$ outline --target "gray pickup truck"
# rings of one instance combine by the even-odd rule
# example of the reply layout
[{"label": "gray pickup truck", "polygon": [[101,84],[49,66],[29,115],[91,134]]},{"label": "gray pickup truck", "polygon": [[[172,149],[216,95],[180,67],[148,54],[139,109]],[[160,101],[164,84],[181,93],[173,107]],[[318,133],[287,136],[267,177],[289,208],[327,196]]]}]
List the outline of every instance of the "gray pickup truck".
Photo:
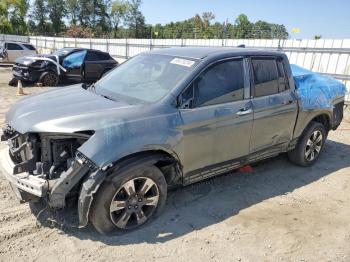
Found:
[{"label": "gray pickup truck", "polygon": [[310,166],[318,159],[329,131],[338,127],[343,117],[344,93],[334,96],[327,106],[307,106],[296,88],[290,65],[285,54],[280,52],[244,49],[208,48],[176,48],[153,51],[136,56],[112,71],[94,85],[77,85],[53,90],[24,98],[14,105],[6,115],[6,122],[1,139],[7,142],[7,147],[1,154],[1,166],[15,193],[22,202],[44,199],[51,208],[65,208],[68,201],[76,201],[81,228],[91,222],[97,231],[105,234],[123,232],[136,228],[157,216],[165,206],[168,189],[186,185],[227,172],[245,165],[287,152],[291,162],[303,166]]}]

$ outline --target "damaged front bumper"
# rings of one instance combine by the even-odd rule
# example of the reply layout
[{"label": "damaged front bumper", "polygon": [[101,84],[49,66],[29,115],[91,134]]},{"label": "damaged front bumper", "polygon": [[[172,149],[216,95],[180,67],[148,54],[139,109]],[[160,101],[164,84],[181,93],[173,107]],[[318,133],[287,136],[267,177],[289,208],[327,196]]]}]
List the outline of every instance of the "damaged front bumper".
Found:
[{"label": "damaged front bumper", "polygon": [[12,69],[13,77],[19,80],[31,82],[37,82],[44,71],[44,69],[33,69],[29,67],[17,64],[15,64]]},{"label": "damaged front bumper", "polygon": [[[9,182],[14,192],[21,202],[33,201],[45,196],[48,189],[48,181],[42,177],[32,175],[28,170],[34,166],[35,166],[36,158],[33,153],[35,151],[36,141],[29,141],[29,139],[25,139],[9,127],[1,131],[1,141],[7,141],[7,145],[5,145],[5,149],[1,150],[0,155],[0,167],[3,174]],[[17,148],[14,142],[15,140],[17,144]],[[8,136],[12,136],[11,140]]]},{"label": "damaged front bumper", "polygon": [[[99,187],[104,177],[104,172],[78,151],[67,160],[67,168],[62,171],[58,170],[55,174],[55,162],[57,165],[57,159],[53,161],[50,165],[42,161],[44,156],[55,155],[52,149],[63,150],[67,143],[74,143],[72,137],[78,137],[72,133],[69,139],[67,134],[34,135],[20,134],[8,126],[1,137],[1,141],[6,141],[7,145],[0,153],[0,169],[5,177],[9,182],[15,194],[21,203],[43,199],[52,208],[65,208],[67,197],[77,194],[78,198],[78,205],[79,223],[80,227],[86,226],[88,222],[88,213],[93,199],[93,195]],[[57,155],[62,156],[62,154]]]}]

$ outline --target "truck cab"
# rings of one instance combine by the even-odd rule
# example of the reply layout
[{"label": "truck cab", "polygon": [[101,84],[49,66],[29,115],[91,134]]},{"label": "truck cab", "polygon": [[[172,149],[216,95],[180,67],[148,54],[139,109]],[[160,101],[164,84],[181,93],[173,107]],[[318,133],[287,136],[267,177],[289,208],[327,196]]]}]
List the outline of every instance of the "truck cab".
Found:
[{"label": "truck cab", "polygon": [[289,63],[286,55],[280,52],[239,48],[174,48],[158,50],[138,55],[122,64],[90,87],[80,84],[28,97],[15,104],[6,115],[6,123],[1,140],[8,143],[7,151],[2,152],[1,164],[7,170],[6,175],[17,195],[24,202],[44,198],[50,208],[65,208],[69,196],[76,196],[80,226],[86,226],[90,221],[97,231],[104,234],[126,232],[140,226],[156,217],[165,206],[168,189],[186,185],[228,172],[245,165],[286,153],[292,163],[305,167],[313,165],[323,150],[328,132],[338,127],[343,117],[345,86],[336,81],[310,72],[302,72],[296,76]]}]

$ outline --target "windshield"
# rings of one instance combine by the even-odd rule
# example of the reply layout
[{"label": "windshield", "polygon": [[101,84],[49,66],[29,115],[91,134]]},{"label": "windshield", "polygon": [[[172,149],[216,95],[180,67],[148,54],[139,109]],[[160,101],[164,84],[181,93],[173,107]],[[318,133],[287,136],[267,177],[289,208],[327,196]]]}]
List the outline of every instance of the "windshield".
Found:
[{"label": "windshield", "polygon": [[96,92],[106,95],[115,99],[122,97],[143,102],[155,102],[161,99],[173,89],[196,65],[196,60],[179,58],[165,55],[147,54],[141,54],[129,60],[118,67],[99,81],[96,85]]}]

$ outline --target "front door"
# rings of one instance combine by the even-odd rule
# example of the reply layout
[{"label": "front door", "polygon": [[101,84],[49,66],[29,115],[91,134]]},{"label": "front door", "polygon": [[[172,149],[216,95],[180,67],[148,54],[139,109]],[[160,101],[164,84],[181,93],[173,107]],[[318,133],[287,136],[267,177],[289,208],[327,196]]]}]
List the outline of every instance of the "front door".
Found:
[{"label": "front door", "polygon": [[272,57],[251,58],[252,77],[254,82],[254,95],[253,102],[254,118],[252,136],[250,149],[252,153],[270,149],[277,151],[286,147],[291,139],[297,115],[297,101],[293,91],[289,86],[282,60]]},{"label": "front door", "polygon": [[65,73],[66,78],[71,81],[80,82],[82,79],[82,67],[87,52],[88,51],[85,50],[81,51],[75,52],[71,54],[64,58],[63,63],[63,67],[67,70]]},{"label": "front door", "polygon": [[241,57],[236,59],[226,59],[210,66],[198,76],[188,90],[184,93],[184,97],[188,97],[187,93],[193,93],[193,100],[188,109],[182,109],[180,112],[183,122],[184,167],[185,179],[194,180],[203,178],[215,174],[215,170],[220,172],[222,166],[230,167],[230,162],[235,163],[242,157],[249,155],[249,147],[253,116],[252,105],[250,99],[246,97],[245,91],[250,85],[246,82],[244,61]]},{"label": "front door", "polygon": [[96,80],[100,78],[102,73],[103,67],[104,69],[103,61],[101,61],[99,54],[99,52],[91,51],[89,51],[85,59],[84,66],[84,79],[90,81]]}]

